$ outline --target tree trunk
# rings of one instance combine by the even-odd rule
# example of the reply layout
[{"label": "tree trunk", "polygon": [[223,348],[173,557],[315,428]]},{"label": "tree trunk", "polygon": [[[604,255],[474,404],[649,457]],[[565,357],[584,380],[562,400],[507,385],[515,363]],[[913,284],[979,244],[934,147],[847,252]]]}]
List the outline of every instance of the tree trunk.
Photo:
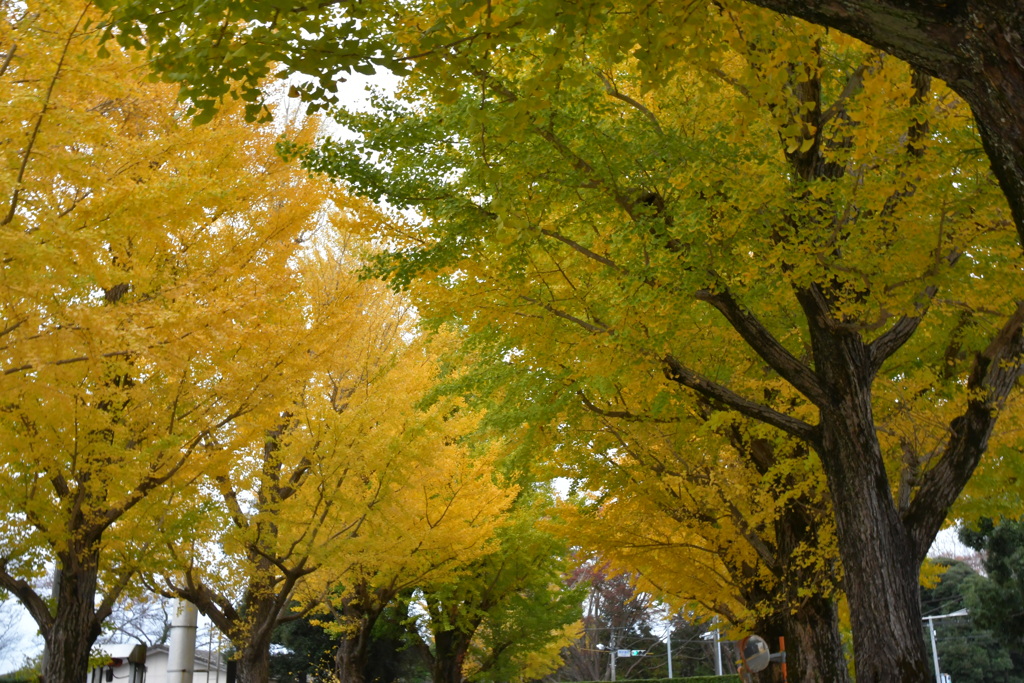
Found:
[{"label": "tree trunk", "polygon": [[335,668],[340,683],[363,683],[364,679],[363,675],[366,651],[365,645],[360,643],[360,637],[341,638],[335,658]]},{"label": "tree trunk", "polygon": [[372,631],[383,608],[364,611],[360,609],[353,603],[343,607],[341,615],[358,623],[356,630],[347,637],[341,638],[336,656],[336,670],[340,683],[363,683],[367,660],[367,655]]},{"label": "tree trunk", "polygon": [[[779,651],[779,636],[784,637],[786,645],[788,681],[795,683],[849,683],[849,673],[839,628],[838,610],[835,601],[838,566],[807,566],[795,559],[809,552],[828,558],[832,550],[819,547],[822,539],[821,526],[832,516],[831,503],[826,491],[818,494],[807,493],[787,503],[774,522],[774,551],[781,574],[781,587],[763,587],[749,597],[749,604],[754,605],[769,600],[775,600],[775,614],[757,624],[755,632],[766,639],[772,652]],[[738,429],[731,434],[733,445],[747,456],[758,472],[765,477],[778,462],[775,445],[762,439],[746,440]],[[773,665],[758,677],[759,683],[783,683],[782,667]],[[806,448],[797,457],[812,457]],[[790,481],[789,486],[797,486],[798,482]]]},{"label": "tree trunk", "polygon": [[242,651],[238,660],[237,671],[237,683],[268,683],[270,679],[270,665],[269,646],[258,643],[252,643]]},{"label": "tree trunk", "polygon": [[87,679],[89,654],[92,646],[101,632],[95,611],[99,550],[95,548],[89,552],[80,552],[74,562],[62,557],[63,570],[56,576],[55,594],[56,598],[55,615],[49,632],[43,632],[45,647],[45,660],[42,672],[42,680],[46,683],[81,683]]},{"label": "tree trunk", "polygon": [[834,600],[819,596],[814,596],[806,600],[795,613],[786,616],[784,629],[789,683],[849,683],[850,677],[839,627],[838,609]]},{"label": "tree trunk", "polygon": [[[776,543],[786,579],[785,593],[788,603],[781,607],[782,623],[781,635],[785,637],[788,677],[789,683],[849,683],[850,677],[839,628],[838,608],[829,586],[835,576],[814,576],[815,570],[798,566],[794,559],[794,551],[801,545],[816,546],[821,515],[827,512],[801,509],[800,504],[807,501],[795,501],[795,505],[788,506],[776,524]],[[782,683],[781,667],[773,665],[774,677],[766,680]],[[778,638],[769,641],[772,652],[778,651]],[[816,591],[809,596],[802,595],[807,588]]]},{"label": "tree trunk", "polygon": [[920,683],[931,679],[924,643],[918,592],[919,564],[913,540],[896,509],[875,429],[871,400],[872,362],[867,348],[856,333],[828,330],[809,317],[817,371],[826,388],[827,402],[820,412],[821,437],[818,449],[834,503],[838,543],[844,570],[844,585],[849,602],[854,639],[856,675],[858,683]]},{"label": "tree trunk", "polygon": [[802,600],[799,606],[791,614],[783,608],[768,618],[759,621],[755,626],[755,633],[766,640],[772,653],[780,652],[780,636],[785,639],[787,663],[787,679],[783,678],[781,665],[773,663],[767,669],[753,677],[756,683],[783,683],[784,679],[790,683],[848,683],[850,678],[839,629],[838,610],[834,600],[823,596],[814,596]]},{"label": "tree trunk", "polygon": [[434,633],[434,656],[431,667],[432,683],[462,683],[463,679],[462,671],[464,660],[470,644],[470,636],[458,630],[446,630]]}]

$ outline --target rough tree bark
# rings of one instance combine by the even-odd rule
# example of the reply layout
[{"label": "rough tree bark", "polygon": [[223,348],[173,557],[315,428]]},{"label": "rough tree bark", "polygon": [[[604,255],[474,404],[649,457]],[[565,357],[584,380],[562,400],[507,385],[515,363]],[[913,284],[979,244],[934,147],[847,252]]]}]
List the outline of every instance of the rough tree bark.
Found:
[{"label": "rough tree bark", "polygon": [[335,660],[336,672],[341,683],[363,683],[367,660],[367,655],[373,629],[385,606],[393,596],[379,595],[371,598],[369,588],[364,585],[363,589],[355,599],[346,599],[336,617],[340,617],[340,621],[355,625],[350,632],[340,638]]},{"label": "rough tree bark", "polygon": [[[751,605],[772,599],[779,603],[775,614],[758,625],[756,633],[766,638],[772,651],[778,651],[780,635],[786,640],[788,679],[791,683],[849,683],[849,673],[842,645],[837,606],[829,588],[837,578],[838,566],[823,571],[805,566],[796,560],[798,548],[816,548],[823,518],[832,514],[829,500],[814,500],[807,496],[800,496],[785,506],[774,522],[774,543],[769,546],[775,556],[770,560],[779,579],[779,587],[759,590],[759,594],[747,596]],[[762,439],[746,439],[739,429],[733,428],[729,438],[734,447],[744,454],[758,472],[765,477],[778,463],[776,450],[771,443]],[[757,678],[760,683],[782,683],[781,667],[772,665]]]},{"label": "rough tree bark", "polygon": [[[814,544],[817,536],[817,524],[806,511],[798,507],[803,501],[798,500],[786,509],[775,524],[777,553],[780,557],[787,603],[783,606],[781,635],[785,637],[787,656],[788,680],[792,683],[848,683],[850,679],[839,626],[838,609],[834,598],[824,594],[801,595],[800,588],[810,584],[803,576],[808,570],[795,561],[794,552],[799,545],[806,543]],[[780,668],[772,666],[772,680],[781,683]],[[777,638],[769,643],[773,651],[777,650],[778,642]]]},{"label": "rough tree bark", "polygon": [[870,344],[831,316],[828,297],[817,287],[797,292],[810,330],[813,361],[813,371],[788,354],[750,314],[740,308],[727,292],[710,297],[746,339],[765,338],[753,350],[818,405],[819,424],[811,425],[744,398],[683,366],[672,355],[665,358],[667,378],[806,441],[818,452],[826,474],[834,505],[840,554],[844,564],[845,588],[850,604],[858,682],[915,683],[931,680],[922,637],[917,588],[918,569],[954,501],[966,484],[985,451],[1001,405],[1020,376],[1021,357],[1024,352],[1024,301],[1020,304],[984,350],[976,354],[966,388],[969,396],[965,410],[949,424],[949,440],[932,468],[921,475],[913,500],[899,508],[892,494],[872,416],[871,383],[882,363],[911,337],[920,319],[904,318]]},{"label": "rough tree bark", "polygon": [[463,679],[462,671],[465,658],[469,648],[472,634],[459,629],[449,629],[435,632],[433,658],[431,662],[432,683],[462,683]]},{"label": "rough tree bark", "polygon": [[89,651],[100,634],[103,621],[110,615],[113,604],[133,574],[124,575],[113,585],[107,587],[98,604],[99,584],[100,538],[106,526],[90,527],[79,518],[74,521],[76,530],[81,531],[71,540],[68,549],[55,553],[61,570],[55,573],[51,601],[44,599],[28,581],[14,577],[7,570],[6,563],[0,557],[0,587],[14,595],[33,618],[44,641],[45,654],[41,680],[47,683],[79,683],[87,676]]},{"label": "rough tree bark", "polygon": [[845,572],[845,587],[851,603],[851,621],[854,633],[858,680],[926,681],[929,677],[918,596],[918,573],[922,558],[916,557],[912,540],[895,506],[873,420],[871,398],[872,365],[867,348],[855,334],[827,334],[811,325],[817,370],[826,388],[827,402],[821,409],[821,442],[817,445],[833,496],[840,552]]},{"label": "rough tree bark", "polygon": [[270,666],[269,641],[264,648],[261,644],[250,642],[246,648],[241,652],[238,659],[237,676],[238,683],[267,683],[270,679]]},{"label": "rough tree bark", "polygon": [[57,608],[48,629],[41,629],[45,645],[45,659],[42,672],[42,681],[49,683],[78,683],[88,670],[88,661],[90,649],[100,634],[102,620],[106,615],[99,616],[96,612],[95,601],[97,592],[99,551],[97,547],[79,554],[72,561],[70,557],[63,558],[67,569],[56,574],[54,592]]}]

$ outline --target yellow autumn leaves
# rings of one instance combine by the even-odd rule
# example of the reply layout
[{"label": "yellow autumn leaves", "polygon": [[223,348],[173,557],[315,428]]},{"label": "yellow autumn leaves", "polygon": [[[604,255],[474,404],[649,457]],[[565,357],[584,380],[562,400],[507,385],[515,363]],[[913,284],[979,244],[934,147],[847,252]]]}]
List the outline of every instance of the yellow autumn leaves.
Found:
[{"label": "yellow autumn leaves", "polygon": [[[372,567],[416,581],[430,574],[434,580],[483,552],[517,490],[493,476],[504,447],[499,439],[469,440],[481,417],[454,399],[427,400],[439,373],[436,349],[417,336],[415,313],[402,298],[356,274],[364,244],[350,236],[352,223],[383,220],[370,206],[284,162],[273,149],[282,131],[299,143],[313,140],[317,119],[287,119],[280,127],[248,125],[239,107],[229,107],[206,126],[192,127],[173,87],[151,82],[140,58],[119,52],[97,59],[99,14],[86,2],[3,3],[0,40],[4,100],[0,104],[0,543],[0,586],[26,603],[51,649],[52,660],[82,661],[116,598],[140,589],[143,575],[164,591],[212,594],[229,603],[243,594],[273,603],[267,623],[253,623],[260,610],[222,609],[219,624],[240,650],[255,631],[273,627],[293,595],[316,601],[350,573]],[[55,565],[61,569],[56,606],[46,607],[32,583]],[[78,632],[56,633],[73,610]]]}]

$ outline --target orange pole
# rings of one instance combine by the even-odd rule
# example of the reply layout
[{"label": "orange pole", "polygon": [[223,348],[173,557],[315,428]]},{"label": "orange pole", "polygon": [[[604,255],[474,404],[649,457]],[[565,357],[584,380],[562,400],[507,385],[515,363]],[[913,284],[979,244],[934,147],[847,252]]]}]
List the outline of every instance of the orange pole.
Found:
[{"label": "orange pole", "polygon": [[[783,683],[788,683],[788,673],[787,664],[784,658],[781,663],[781,667],[783,679]],[[785,653],[785,640],[783,636],[779,637],[780,652]]]}]

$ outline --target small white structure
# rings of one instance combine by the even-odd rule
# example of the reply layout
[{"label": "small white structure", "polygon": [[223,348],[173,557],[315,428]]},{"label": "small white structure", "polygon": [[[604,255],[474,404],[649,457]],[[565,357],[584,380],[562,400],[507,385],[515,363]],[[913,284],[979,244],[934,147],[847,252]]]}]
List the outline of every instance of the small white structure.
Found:
[{"label": "small white structure", "polygon": [[[166,645],[146,646],[138,644],[113,644],[100,646],[99,650],[110,659],[106,665],[98,666],[89,672],[86,683],[167,683],[170,648]],[[223,657],[218,653],[195,649],[192,659],[192,683],[227,683],[227,667]]]},{"label": "small white structure", "polygon": [[193,683],[193,673],[195,669],[193,661],[195,656],[198,612],[196,605],[184,600],[177,600],[171,623],[169,643],[170,647],[169,659],[165,669],[167,683]]}]

